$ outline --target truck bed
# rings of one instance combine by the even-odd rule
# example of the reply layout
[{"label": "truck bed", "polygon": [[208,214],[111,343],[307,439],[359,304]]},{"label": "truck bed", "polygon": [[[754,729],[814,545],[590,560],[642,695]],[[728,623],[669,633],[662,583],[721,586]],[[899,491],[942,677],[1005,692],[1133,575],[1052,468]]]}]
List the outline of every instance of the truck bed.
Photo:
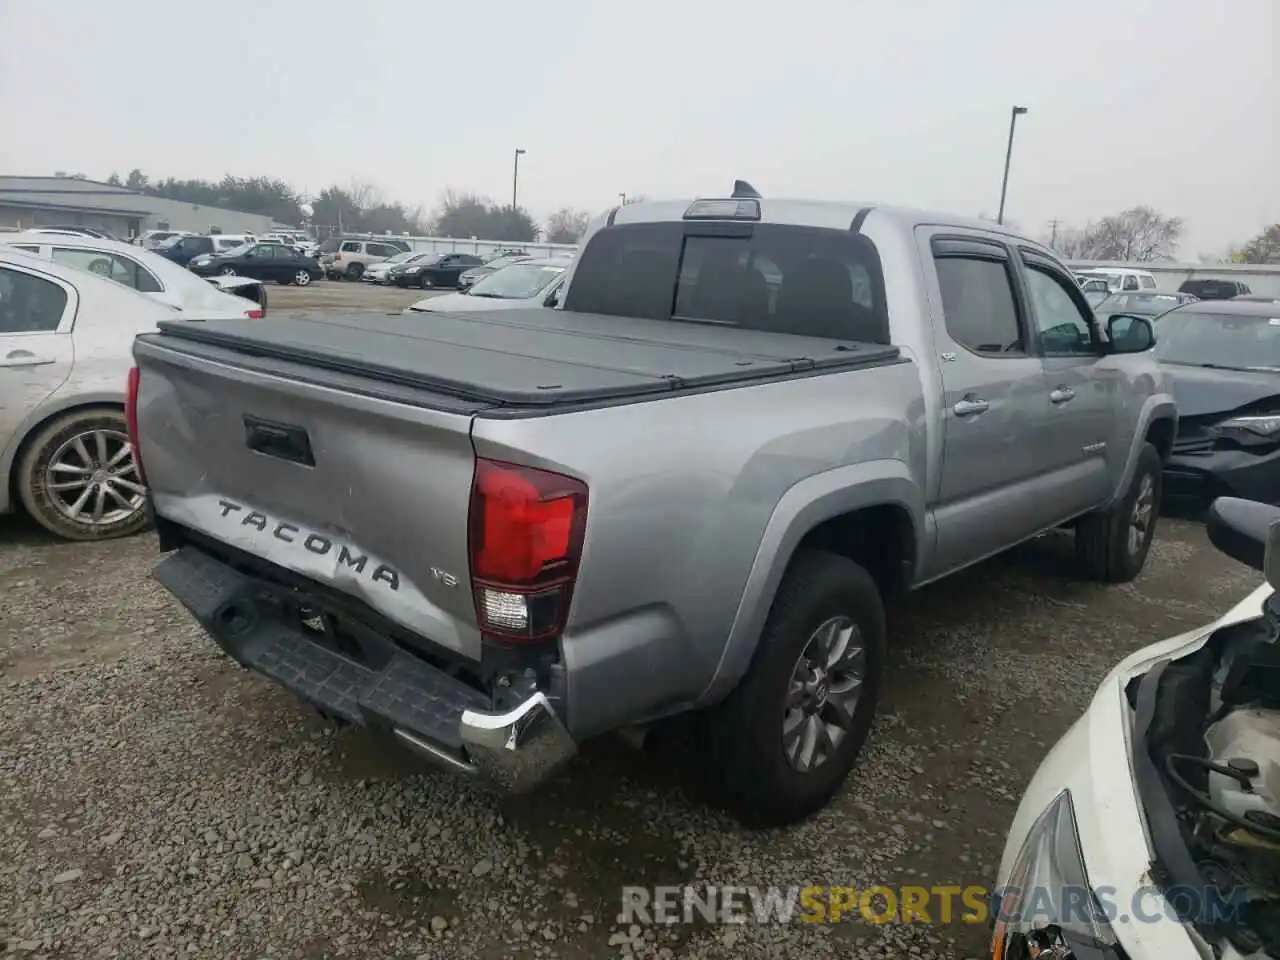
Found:
[{"label": "truck bed", "polygon": [[897,347],[746,330],[716,325],[637,319],[532,308],[477,313],[435,314],[336,313],[321,315],[277,315],[266,321],[243,319],[161,322],[159,332],[139,339],[201,354],[197,344],[289,367],[299,364],[341,376],[357,376],[489,406],[542,408],[645,397],[791,375],[880,364],[898,359]]}]

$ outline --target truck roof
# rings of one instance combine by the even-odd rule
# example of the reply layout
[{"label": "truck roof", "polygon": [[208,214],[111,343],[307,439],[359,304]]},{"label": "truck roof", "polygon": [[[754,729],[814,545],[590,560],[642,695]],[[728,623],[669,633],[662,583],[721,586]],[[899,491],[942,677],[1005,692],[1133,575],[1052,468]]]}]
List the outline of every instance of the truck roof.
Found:
[{"label": "truck roof", "polygon": [[[873,216],[878,221],[891,222],[905,229],[912,229],[921,224],[946,225],[999,233],[1018,239],[1026,239],[1023,234],[993,221],[903,206],[859,201],[829,201],[794,198],[762,198],[754,198],[760,207],[760,218],[757,222],[847,230],[857,219],[860,223]],[[700,200],[729,199],[721,197],[699,197],[654,201],[640,201],[616,207],[605,217],[609,224],[680,221],[692,204]]]}]

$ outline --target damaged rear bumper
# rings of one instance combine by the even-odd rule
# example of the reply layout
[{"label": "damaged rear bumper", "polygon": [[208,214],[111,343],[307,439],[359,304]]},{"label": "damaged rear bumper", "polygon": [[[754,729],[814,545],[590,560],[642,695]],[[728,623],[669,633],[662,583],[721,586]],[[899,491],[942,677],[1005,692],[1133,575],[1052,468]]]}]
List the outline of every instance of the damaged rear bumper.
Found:
[{"label": "damaged rear bumper", "polygon": [[196,548],[186,546],[162,560],[152,575],[190,611],[227,654],[244,666],[269,677],[327,713],[357,725],[385,730],[416,752],[449,769],[475,777],[506,792],[521,793],[546,780],[576,753],[576,744],[546,693],[537,690],[510,709],[495,711],[487,694],[402,649],[384,637],[360,636],[361,650],[368,644],[377,649],[376,663],[359,663],[325,644],[324,635],[282,616],[268,595],[268,585],[245,575]]}]

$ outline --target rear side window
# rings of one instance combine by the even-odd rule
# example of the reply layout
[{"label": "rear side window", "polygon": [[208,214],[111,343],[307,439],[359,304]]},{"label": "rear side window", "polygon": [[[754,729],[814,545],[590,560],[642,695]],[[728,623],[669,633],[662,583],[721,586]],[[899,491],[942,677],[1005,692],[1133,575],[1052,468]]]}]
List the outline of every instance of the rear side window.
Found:
[{"label": "rear side window", "polygon": [[67,293],[59,285],[32,275],[0,267],[0,334],[48,332],[56,332],[67,304]]},{"label": "rear side window", "polygon": [[361,248],[361,244],[357,241],[347,241],[342,244],[341,249],[342,252],[359,252]]},{"label": "rear side window", "polygon": [[1131,291],[1139,289],[1139,286],[1137,277],[1132,275],[1127,275],[1123,277],[1122,289],[1125,291]]},{"label": "rear side window", "polygon": [[889,337],[879,256],[867,237],[846,231],[773,224],[709,223],[688,225],[678,222],[615,226],[601,229],[587,244],[566,296],[565,308],[572,311],[713,324],[814,337],[888,343]]},{"label": "rear side window", "polygon": [[1007,257],[941,254],[935,248],[935,264],[942,300],[945,327],[952,340],[974,353],[996,357],[1024,356],[1026,348],[1018,316]]}]

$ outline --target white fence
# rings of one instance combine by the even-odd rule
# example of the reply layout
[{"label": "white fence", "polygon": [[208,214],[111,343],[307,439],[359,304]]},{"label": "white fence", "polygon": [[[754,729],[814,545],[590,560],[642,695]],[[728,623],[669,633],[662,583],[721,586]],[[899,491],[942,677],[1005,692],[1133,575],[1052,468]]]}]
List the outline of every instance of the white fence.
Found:
[{"label": "white fence", "polygon": [[1190,279],[1211,279],[1240,281],[1248,285],[1254,294],[1273,296],[1280,296],[1280,265],[1224,264],[1202,264],[1143,262],[1068,261],[1068,265],[1074,269],[1105,268],[1134,268],[1148,271],[1155,276],[1158,288],[1165,291],[1176,291],[1180,284]]},{"label": "white fence", "polygon": [[516,249],[523,250],[531,256],[548,258],[576,253],[578,248],[576,244],[566,244],[500,241],[430,237],[402,237],[415,252],[455,252],[472,254],[484,257],[505,250]]}]

